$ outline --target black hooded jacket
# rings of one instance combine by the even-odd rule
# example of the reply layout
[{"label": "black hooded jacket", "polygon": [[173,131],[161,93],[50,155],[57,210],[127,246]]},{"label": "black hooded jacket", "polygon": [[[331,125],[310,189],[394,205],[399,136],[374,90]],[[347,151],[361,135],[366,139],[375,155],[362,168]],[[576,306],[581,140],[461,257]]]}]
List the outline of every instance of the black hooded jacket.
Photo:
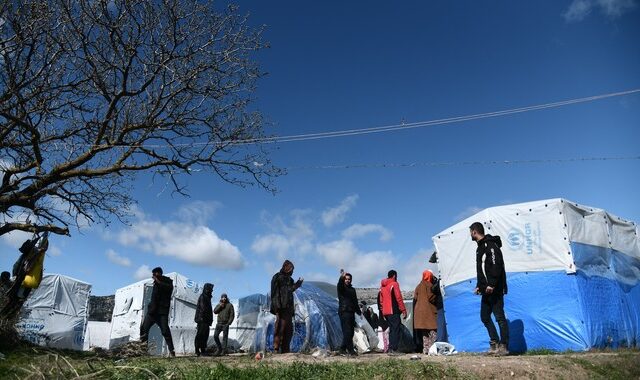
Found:
[{"label": "black hooded jacket", "polygon": [[212,297],[213,285],[210,283],[205,283],[203,289],[202,293],[199,297],[197,304],[194,321],[199,324],[205,324],[211,326],[213,320],[212,303],[211,301]]},{"label": "black hooded jacket", "polygon": [[339,303],[339,313],[347,312],[361,314],[361,311],[358,304],[357,294],[355,289],[351,285],[347,286],[344,281],[344,277],[341,276],[337,284],[337,291]]},{"label": "black hooded jacket", "polygon": [[294,300],[293,293],[301,284],[301,282],[294,282],[291,276],[294,269],[293,263],[286,259],[280,271],[273,276],[271,282],[270,307],[270,311],[273,315],[283,311],[293,314],[294,310]]},{"label": "black hooded jacket", "polygon": [[501,250],[502,243],[500,237],[486,234],[484,238],[477,242],[478,246],[476,252],[477,286],[482,294],[485,294],[487,286],[494,287],[494,294],[507,294],[507,289],[506,274],[503,257]]},{"label": "black hooded jacket", "polygon": [[148,313],[155,315],[167,315],[169,314],[171,298],[173,290],[173,281],[168,277],[161,275],[158,280],[154,282],[151,298],[151,300],[148,305]]}]

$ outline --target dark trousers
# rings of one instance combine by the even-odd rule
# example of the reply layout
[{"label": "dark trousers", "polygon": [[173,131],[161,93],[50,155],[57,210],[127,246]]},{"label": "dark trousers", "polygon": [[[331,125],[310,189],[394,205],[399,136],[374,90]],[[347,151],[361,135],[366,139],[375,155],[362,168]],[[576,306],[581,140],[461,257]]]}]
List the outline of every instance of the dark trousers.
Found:
[{"label": "dark trousers", "polygon": [[195,349],[196,354],[205,353],[207,346],[208,339],[210,327],[209,324],[203,323],[197,323],[197,331],[194,343]]},{"label": "dark trousers", "polygon": [[[217,323],[215,328],[214,335],[214,340],[218,349],[218,353],[222,353],[227,349],[228,341],[228,337],[229,325],[227,324],[221,324]],[[219,335],[222,331],[223,335],[223,343],[222,345],[219,339]]]},{"label": "dark trousers", "polygon": [[401,321],[400,314],[394,314],[390,315],[386,315],[385,318],[389,325],[389,351],[397,351],[400,339],[401,329]]},{"label": "dark trousers", "polygon": [[277,352],[286,353],[290,352],[290,344],[293,334],[293,313],[288,310],[279,310],[276,316],[275,326],[274,331],[274,351]]},{"label": "dark trousers", "polygon": [[[505,317],[504,308],[504,295],[500,294],[483,294],[481,301],[481,307],[480,314],[482,323],[484,324],[488,332],[491,342],[496,343],[500,343],[508,345],[509,339],[509,330],[507,321]],[[500,329],[500,337],[499,337],[491,317],[492,312]]]},{"label": "dark trousers", "polygon": [[340,312],[339,314],[343,336],[342,344],[340,349],[350,352],[354,352],[353,340],[355,324],[355,312]]},{"label": "dark trousers", "polygon": [[143,322],[140,328],[140,340],[143,342],[147,342],[148,338],[148,334],[150,329],[154,324],[158,324],[162,334],[166,342],[170,352],[174,352],[174,347],[170,330],[168,324],[168,315],[146,314]]}]

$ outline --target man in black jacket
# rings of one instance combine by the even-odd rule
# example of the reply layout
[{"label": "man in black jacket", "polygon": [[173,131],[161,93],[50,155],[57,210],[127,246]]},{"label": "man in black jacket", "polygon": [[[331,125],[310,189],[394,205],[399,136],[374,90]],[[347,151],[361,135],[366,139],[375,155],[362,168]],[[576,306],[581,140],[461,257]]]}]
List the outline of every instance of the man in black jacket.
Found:
[{"label": "man in black jacket", "polygon": [[197,324],[197,331],[194,344],[195,344],[195,351],[197,356],[206,355],[206,351],[209,332],[213,319],[212,305],[211,301],[214,285],[210,283],[204,283],[202,294],[199,297],[197,304],[194,320]]},{"label": "man in black jacket", "polygon": [[342,268],[340,271],[340,277],[337,284],[337,291],[339,303],[339,311],[338,309],[343,335],[343,340],[340,349],[340,354],[353,355],[357,355],[353,345],[353,340],[355,324],[355,313],[361,315],[361,311],[358,302],[356,291],[352,286],[352,275],[349,273],[345,273]]},{"label": "man in black jacket", "polygon": [[153,324],[158,324],[169,349],[170,356],[174,357],[175,353],[171,333],[168,324],[168,317],[173,289],[173,284],[171,279],[163,275],[163,271],[161,267],[157,267],[152,270],[152,277],[154,281],[151,300],[148,305],[147,313],[140,328],[140,338],[141,342],[146,343],[148,339],[148,333]]},{"label": "man in black jacket", "polygon": [[[504,296],[507,292],[506,272],[501,248],[502,244],[499,236],[485,235],[483,224],[476,222],[470,226],[470,234],[473,241],[477,242],[476,258],[477,282],[475,293],[482,294],[481,305],[481,320],[487,329],[490,339],[490,345],[489,354],[502,355],[508,355],[509,330],[504,311]],[[500,338],[491,317],[492,312],[500,329]]]}]

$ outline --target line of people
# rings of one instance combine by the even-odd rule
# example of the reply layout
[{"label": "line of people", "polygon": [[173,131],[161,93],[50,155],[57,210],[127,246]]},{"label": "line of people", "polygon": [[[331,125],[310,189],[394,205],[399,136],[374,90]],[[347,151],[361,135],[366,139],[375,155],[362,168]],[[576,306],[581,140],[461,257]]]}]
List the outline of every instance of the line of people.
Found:
[{"label": "line of people", "polygon": [[[490,340],[489,355],[508,355],[509,329],[504,310],[504,297],[507,293],[506,273],[501,248],[502,244],[499,236],[485,235],[482,223],[476,222],[469,227],[471,239],[477,243],[476,256],[477,281],[474,293],[482,296],[480,311],[481,320],[487,330]],[[419,283],[413,291],[413,324],[416,352],[428,353],[438,336],[438,313],[443,314],[443,301],[439,281],[430,270],[425,270]],[[407,319],[407,312],[398,280],[398,276],[396,270],[390,270],[386,278],[381,280],[380,287],[377,298],[378,314],[375,319],[376,327],[380,326],[383,330],[384,351],[391,355],[400,355],[398,351],[402,326],[402,319]],[[274,276],[271,286],[272,302],[272,313],[277,315],[276,326],[289,326],[282,331],[277,327],[275,341],[286,343],[282,352],[288,352],[290,339],[293,313],[293,292],[303,283],[301,278],[294,285],[291,275],[293,271],[293,264],[287,259],[279,273]],[[353,345],[353,338],[356,324],[355,314],[362,315],[364,308],[366,320],[372,325],[375,313],[369,308],[359,306],[356,290],[352,285],[353,276],[341,269],[337,285],[338,309],[342,330],[343,338],[339,353],[345,355],[357,355]],[[279,289],[286,289],[286,303],[290,307],[284,312],[279,308],[274,312],[273,295],[278,293]],[[287,286],[274,287],[274,279],[285,276],[288,280],[281,282]],[[500,330],[499,336],[491,317],[493,313]],[[435,252],[429,262],[437,262]],[[279,345],[274,344],[275,352],[279,351]],[[281,300],[278,296],[276,305],[280,305]]]},{"label": "line of people", "polygon": [[[234,308],[226,294],[222,294],[219,302],[213,309],[211,301],[214,285],[210,283],[206,283],[198,300],[194,320],[196,327],[196,336],[194,342],[196,356],[207,356],[214,355],[219,356],[227,354],[229,326],[233,323],[235,316]],[[146,314],[140,328],[140,340],[143,344],[147,344],[150,329],[154,324],[158,325],[168,347],[170,356],[175,357],[175,350],[171,333],[168,323],[168,318],[173,287],[173,282],[171,278],[164,276],[162,268],[157,267],[152,270],[152,278],[154,282],[150,301],[148,305]],[[207,350],[208,337],[214,314],[218,315],[214,332],[214,339],[216,346],[216,351],[212,353]],[[218,339],[221,332],[223,336],[223,340]]]}]

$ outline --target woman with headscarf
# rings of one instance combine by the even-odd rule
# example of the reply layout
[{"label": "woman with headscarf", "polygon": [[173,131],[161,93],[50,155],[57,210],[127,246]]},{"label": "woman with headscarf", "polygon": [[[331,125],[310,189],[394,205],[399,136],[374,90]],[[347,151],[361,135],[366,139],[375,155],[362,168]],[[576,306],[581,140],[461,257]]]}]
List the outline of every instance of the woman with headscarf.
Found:
[{"label": "woman with headscarf", "polygon": [[276,315],[276,320],[274,330],[274,352],[286,353],[290,352],[290,344],[293,333],[293,317],[295,312],[294,303],[293,292],[302,285],[304,279],[300,278],[294,283],[292,276],[294,269],[293,263],[289,260],[285,260],[280,271],[273,275],[271,282],[271,299],[270,310],[272,314]]},{"label": "woman with headscarf", "polygon": [[433,273],[429,270],[424,270],[421,281],[416,287],[414,291],[413,301],[414,307],[414,330],[422,342],[422,352],[427,355],[429,349],[436,340],[437,334],[437,309],[434,304],[435,300],[435,296],[432,291],[432,286],[434,278]]}]

